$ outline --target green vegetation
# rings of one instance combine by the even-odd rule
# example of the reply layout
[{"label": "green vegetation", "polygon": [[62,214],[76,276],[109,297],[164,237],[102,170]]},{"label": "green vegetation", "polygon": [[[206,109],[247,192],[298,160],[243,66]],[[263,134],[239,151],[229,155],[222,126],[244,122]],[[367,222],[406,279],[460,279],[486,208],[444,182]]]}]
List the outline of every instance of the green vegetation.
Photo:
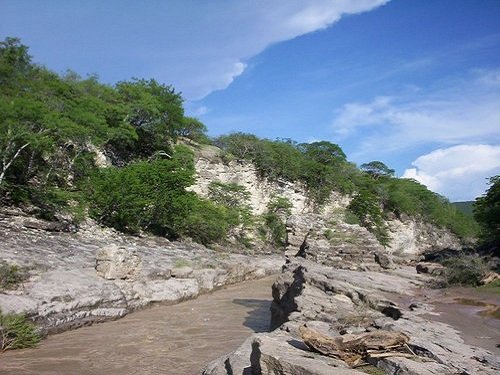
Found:
[{"label": "green vegetation", "polygon": [[37,345],[41,339],[35,327],[32,323],[28,322],[23,314],[3,314],[0,309],[0,347],[2,351],[13,349],[18,349],[22,348],[33,347]]},{"label": "green vegetation", "polygon": [[479,286],[481,281],[489,270],[488,262],[486,258],[480,257],[476,255],[466,254],[462,254],[459,256],[451,257],[443,261],[443,264],[446,268],[445,274],[446,280],[449,285],[462,285]]},{"label": "green vegetation", "polygon": [[266,213],[262,215],[262,224],[259,229],[261,235],[265,241],[266,241],[276,248],[283,248],[286,244],[286,217],[290,215],[292,206],[288,198],[276,196],[269,203],[267,207],[268,209]]},{"label": "green vegetation", "polygon": [[275,141],[260,139],[254,135],[241,133],[234,133],[217,138],[214,143],[228,153],[233,155],[238,159],[245,159],[254,163],[260,175],[278,183],[284,181],[297,182],[303,185],[308,191],[312,199],[319,205],[325,203],[333,190],[345,193],[352,193],[355,189],[354,181],[361,173],[355,166],[347,161],[345,155],[339,146],[326,141],[316,142],[309,144],[299,144],[289,139],[279,139]]},{"label": "green vegetation", "polygon": [[473,216],[473,207],[474,201],[465,201],[461,202],[452,202],[452,205],[456,207],[459,211],[468,216],[471,217]]},{"label": "green vegetation", "polygon": [[307,144],[299,144],[289,139],[280,139],[273,141],[259,138],[251,134],[235,133],[219,137],[213,142],[227,153],[233,155],[237,158],[252,161],[256,166],[261,176],[277,182],[287,181],[299,183],[306,188],[311,199],[318,205],[325,204],[333,190],[354,196],[345,217],[349,223],[361,224],[374,233],[380,242],[385,245],[389,241],[385,221],[391,213],[400,218],[403,214],[430,222],[440,227],[446,227],[462,238],[471,238],[477,235],[478,227],[474,220],[461,213],[444,198],[430,191],[424,186],[413,180],[394,178],[394,170],[379,161],[374,161],[361,165],[361,170],[348,162],[344,153],[338,145],[324,141]]},{"label": "green vegetation", "polygon": [[14,289],[21,283],[27,280],[29,276],[27,269],[14,264],[10,264],[0,259],[0,291],[7,289]]},{"label": "green vegetation", "polygon": [[[229,238],[236,238],[247,247],[251,245],[246,232],[256,226],[248,203],[248,193],[240,185],[214,182],[210,187],[209,199],[203,199],[185,189],[194,182],[193,154],[186,147],[176,146],[179,139],[192,144],[210,143],[205,125],[195,118],[185,117],[181,96],[171,87],[152,80],[134,79],[111,86],[102,84],[93,76],[83,79],[72,71],[60,76],[32,62],[27,47],[14,38],[6,38],[0,46],[0,203],[38,208],[38,215],[47,219],[57,219],[62,211],[72,214],[75,221],[82,220],[88,214],[100,223],[128,233],[147,231],[173,238],[188,237],[203,244],[222,243]],[[474,237],[478,228],[472,219],[460,213],[442,197],[431,192],[415,181],[395,178],[393,170],[380,161],[374,161],[361,165],[361,170],[347,160],[346,155],[338,145],[325,141],[299,144],[290,139],[267,140],[250,134],[234,133],[217,138],[213,142],[222,149],[224,162],[243,159],[253,162],[260,175],[280,185],[293,182],[306,190],[311,201],[319,207],[327,202],[333,191],[351,195],[353,199],[346,214],[348,222],[359,223],[375,234],[381,243],[387,244],[386,218],[407,215],[448,228],[462,237]],[[276,246],[282,246],[286,236],[284,225],[287,204],[276,197],[261,220],[261,235]],[[490,197],[477,202],[477,216],[489,234],[498,233],[498,222],[494,223],[493,215],[499,209],[491,206]],[[103,169],[96,160],[97,153],[104,153],[113,165]]]},{"label": "green vegetation", "polygon": [[473,209],[474,216],[481,226],[483,239],[487,242],[496,242],[500,241],[500,175],[490,177],[490,187],[484,196],[477,198],[474,204]]},{"label": "green vegetation", "polygon": [[374,234],[382,245],[387,245],[389,240],[388,233],[384,220],[383,212],[379,200],[377,196],[369,191],[363,189],[356,194],[348,206],[349,211],[353,213],[358,218],[361,225],[365,227]]}]

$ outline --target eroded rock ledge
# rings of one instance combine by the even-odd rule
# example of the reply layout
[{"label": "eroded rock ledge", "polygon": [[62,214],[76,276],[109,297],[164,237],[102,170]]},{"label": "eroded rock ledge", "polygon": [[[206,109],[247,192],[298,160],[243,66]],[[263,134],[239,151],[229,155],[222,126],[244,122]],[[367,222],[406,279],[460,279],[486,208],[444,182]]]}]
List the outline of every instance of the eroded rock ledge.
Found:
[{"label": "eroded rock ledge", "polygon": [[16,289],[0,291],[0,307],[3,312],[24,313],[41,328],[42,333],[54,333],[90,324],[119,318],[130,312],[155,303],[175,303],[192,298],[225,285],[262,277],[279,272],[283,263],[282,257],[277,255],[252,255],[236,254],[214,251],[193,243],[178,243],[155,237],[130,237],[92,225],[83,228],[77,233],[53,232],[43,227],[44,222],[40,221],[34,224],[34,219],[16,215],[0,215],[0,230],[3,239],[0,244],[1,258],[8,262],[26,267],[29,271],[30,278]]},{"label": "eroded rock ledge", "polygon": [[368,367],[362,366],[352,368],[342,360],[312,352],[303,342],[298,329],[303,325],[332,338],[347,334],[360,334],[379,330],[399,332],[409,337],[408,350],[412,355],[364,359],[371,369],[386,374],[497,374],[500,369],[498,359],[488,351],[465,344],[457,331],[446,324],[433,321],[428,318],[431,307],[426,304],[419,291],[429,276],[417,274],[413,267],[400,267],[384,272],[367,272],[336,269],[315,263],[305,259],[295,258],[284,267],[284,271],[273,286],[272,326],[277,329],[270,333],[257,334],[247,340],[238,350],[208,365],[202,374],[207,375],[273,374],[302,375],[337,374],[362,374],[368,372]]}]

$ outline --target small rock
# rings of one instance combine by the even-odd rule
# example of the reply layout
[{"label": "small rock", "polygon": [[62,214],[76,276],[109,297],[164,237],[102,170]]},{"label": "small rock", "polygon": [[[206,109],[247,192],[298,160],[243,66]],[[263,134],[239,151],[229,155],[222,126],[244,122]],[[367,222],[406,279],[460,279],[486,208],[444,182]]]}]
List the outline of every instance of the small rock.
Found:
[{"label": "small rock", "polygon": [[495,281],[500,279],[500,274],[497,273],[493,271],[492,272],[488,272],[482,279],[480,282],[481,285],[486,285],[491,283]]},{"label": "small rock", "polygon": [[416,269],[417,273],[422,274],[422,273],[436,276],[440,276],[444,274],[445,267],[441,265],[442,264],[427,262],[421,262],[416,265]]},{"label": "small rock", "polygon": [[128,280],[136,279],[139,274],[142,267],[142,263],[141,260],[135,251],[113,245],[109,245],[100,250],[97,255],[95,268],[99,276],[109,280],[122,279],[130,279]]}]

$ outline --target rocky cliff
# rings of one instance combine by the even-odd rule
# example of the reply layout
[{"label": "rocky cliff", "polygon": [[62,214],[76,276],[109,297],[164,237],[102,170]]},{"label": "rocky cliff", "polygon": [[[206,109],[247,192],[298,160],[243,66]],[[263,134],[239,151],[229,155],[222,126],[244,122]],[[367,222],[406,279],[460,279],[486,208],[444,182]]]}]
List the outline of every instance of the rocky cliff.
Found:
[{"label": "rocky cliff", "polygon": [[255,216],[266,212],[269,202],[276,196],[285,197],[292,205],[290,213],[286,218],[288,251],[298,251],[302,245],[307,246],[308,254],[321,253],[324,257],[318,261],[328,264],[334,264],[339,267],[357,267],[367,260],[370,264],[376,252],[383,252],[402,261],[417,259],[424,251],[444,249],[459,249],[463,246],[459,238],[447,230],[404,215],[387,221],[390,239],[389,244],[386,248],[382,247],[373,234],[362,226],[345,223],[345,213],[351,197],[333,192],[325,205],[319,206],[309,199],[305,187],[299,184],[286,181],[272,182],[259,176],[257,169],[252,163],[244,160],[226,160],[222,151],[215,146],[205,146],[195,149],[196,182],[192,190],[203,196],[208,196],[210,183],[214,181],[241,185],[250,193],[249,204]]}]

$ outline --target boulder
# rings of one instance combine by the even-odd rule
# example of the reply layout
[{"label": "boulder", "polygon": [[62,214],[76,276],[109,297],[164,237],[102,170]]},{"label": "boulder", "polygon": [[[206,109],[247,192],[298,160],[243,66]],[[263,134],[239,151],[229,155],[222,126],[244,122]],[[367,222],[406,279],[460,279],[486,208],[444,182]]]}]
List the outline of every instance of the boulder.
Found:
[{"label": "boulder", "polygon": [[429,274],[435,276],[439,276],[444,275],[445,269],[445,267],[440,264],[436,263],[426,262],[421,262],[416,265],[416,269],[417,273],[422,274]]},{"label": "boulder", "polygon": [[142,266],[141,260],[134,250],[129,249],[115,245],[109,245],[100,250],[97,255],[95,268],[98,275],[103,278],[109,280],[114,280],[118,279],[127,280],[134,280],[139,276]]},{"label": "boulder", "polygon": [[374,255],[375,262],[379,264],[382,268],[386,269],[390,269],[394,268],[394,265],[391,258],[390,258],[388,254],[381,252],[376,252]]}]

